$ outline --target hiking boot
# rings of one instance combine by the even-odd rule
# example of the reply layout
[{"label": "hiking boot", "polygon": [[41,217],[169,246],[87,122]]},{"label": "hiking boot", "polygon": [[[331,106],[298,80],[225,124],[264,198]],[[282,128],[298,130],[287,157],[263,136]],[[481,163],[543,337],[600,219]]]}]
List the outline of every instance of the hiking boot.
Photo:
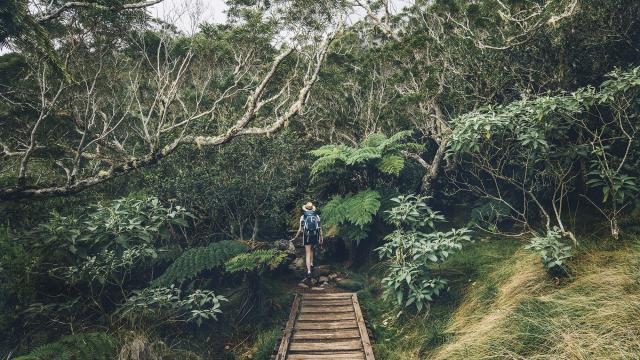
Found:
[{"label": "hiking boot", "polygon": [[306,278],[309,279],[311,279],[312,275],[311,272],[307,272]]}]

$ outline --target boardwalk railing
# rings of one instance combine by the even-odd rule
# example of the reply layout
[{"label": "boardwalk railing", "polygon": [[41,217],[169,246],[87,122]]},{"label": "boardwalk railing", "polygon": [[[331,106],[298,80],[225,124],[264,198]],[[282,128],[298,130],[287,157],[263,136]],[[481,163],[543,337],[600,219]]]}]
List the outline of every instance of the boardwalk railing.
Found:
[{"label": "boardwalk railing", "polygon": [[356,293],[320,293],[316,294],[297,294],[294,299],[275,360],[339,360],[343,359],[356,360],[375,360]]}]

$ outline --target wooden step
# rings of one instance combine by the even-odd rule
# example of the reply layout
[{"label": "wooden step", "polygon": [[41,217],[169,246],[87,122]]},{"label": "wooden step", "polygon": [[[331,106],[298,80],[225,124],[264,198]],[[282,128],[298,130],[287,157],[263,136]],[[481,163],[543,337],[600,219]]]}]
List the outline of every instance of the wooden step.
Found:
[{"label": "wooden step", "polygon": [[312,353],[308,353],[292,354],[288,355],[287,359],[292,360],[365,360],[365,355],[360,351],[346,351],[344,352],[334,352]]},{"label": "wooden step", "polygon": [[333,299],[335,300],[328,299],[322,300],[324,299],[316,299],[312,300],[308,299],[303,301],[304,304],[308,306],[318,307],[335,306],[352,306],[352,301],[349,299]]},{"label": "wooden step", "polygon": [[360,351],[346,351],[344,352],[334,352],[314,353],[294,354],[290,354],[286,359],[295,360],[353,360],[365,360],[365,355]]},{"label": "wooden step", "polygon": [[351,329],[345,329],[323,330],[300,330],[295,332],[293,336],[293,340],[324,340],[347,339],[359,339],[360,335],[358,329],[355,328]]},{"label": "wooden step", "polygon": [[344,321],[322,322],[301,322],[297,323],[295,328],[299,330],[317,330],[340,329],[345,329],[358,328],[358,325],[355,320],[350,320],[348,321]]},{"label": "wooden step", "polygon": [[304,300],[311,299],[343,299],[347,298],[348,299],[352,297],[354,293],[320,293],[314,294],[310,293],[308,294],[304,294],[303,297]]},{"label": "wooden step", "polygon": [[313,351],[317,352],[330,351],[343,351],[362,350],[362,342],[359,340],[346,340],[344,341],[337,341],[329,343],[325,341],[311,342],[299,342],[295,341],[290,344],[289,352],[292,354],[298,352]]},{"label": "wooden step", "polygon": [[329,312],[333,313],[348,312],[355,312],[352,304],[347,305],[333,306],[310,306],[309,307],[307,303],[303,303],[301,313],[325,313]]},{"label": "wooden step", "polygon": [[345,312],[326,312],[324,313],[301,313],[298,318],[298,321],[328,321],[349,320],[355,320],[355,313],[353,312],[343,313]]}]

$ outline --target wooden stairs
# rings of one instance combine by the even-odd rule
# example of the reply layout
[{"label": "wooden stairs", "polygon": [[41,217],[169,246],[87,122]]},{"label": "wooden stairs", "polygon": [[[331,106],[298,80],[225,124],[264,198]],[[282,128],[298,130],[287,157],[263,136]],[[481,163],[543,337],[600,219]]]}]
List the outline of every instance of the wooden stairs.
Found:
[{"label": "wooden stairs", "polygon": [[306,293],[304,294],[296,294],[291,309],[290,314],[275,356],[271,359],[282,360],[375,360],[356,293]]}]

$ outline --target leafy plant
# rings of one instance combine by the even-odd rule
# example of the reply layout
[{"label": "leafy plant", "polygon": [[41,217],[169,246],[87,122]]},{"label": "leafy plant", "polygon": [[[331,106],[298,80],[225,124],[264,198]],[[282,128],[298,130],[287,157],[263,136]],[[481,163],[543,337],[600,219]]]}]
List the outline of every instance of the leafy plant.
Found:
[{"label": "leafy plant", "polygon": [[446,232],[435,231],[436,224],[445,221],[443,216],[429,207],[426,202],[427,196],[407,195],[391,199],[398,205],[387,211],[389,222],[396,226],[396,230],[385,237],[386,244],[376,249],[382,259],[390,262],[387,275],[382,281],[387,296],[393,298],[399,306],[408,307],[413,305],[419,312],[447,286],[447,280],[433,274],[432,265],[440,263],[462,248],[462,243],[470,241],[469,230],[465,228],[456,229]]},{"label": "leafy plant", "polygon": [[246,272],[251,271],[260,271],[266,268],[273,270],[277,268],[284,260],[287,256],[286,252],[273,249],[269,249],[267,250],[258,250],[238,255],[228,260],[225,264],[225,268],[227,272],[232,273],[244,271]]},{"label": "leafy plant", "polygon": [[558,229],[554,229],[546,234],[546,236],[538,236],[534,237],[526,248],[537,252],[540,254],[542,263],[548,271],[553,272],[560,270],[567,274],[566,261],[572,257],[572,248],[569,244],[564,243],[562,237],[559,233]]},{"label": "leafy plant", "polygon": [[344,196],[336,195],[325,205],[322,212],[324,224],[328,226],[336,226],[343,235],[348,234],[348,238],[359,242],[367,236],[369,226],[380,207],[380,195],[377,191],[371,190],[366,190],[355,194],[348,194]]},{"label": "leafy plant", "polygon": [[117,341],[111,336],[102,332],[96,332],[92,333],[79,333],[66,336],[55,342],[40,346],[26,355],[17,357],[16,360],[50,360],[54,359],[63,360],[84,359],[107,360],[114,359],[116,351]]},{"label": "leafy plant", "polygon": [[118,311],[121,316],[127,318],[131,321],[146,319],[151,319],[159,321],[174,321],[195,322],[199,327],[204,321],[212,319],[217,320],[217,315],[221,313],[220,307],[222,301],[228,301],[224,296],[217,295],[212,291],[199,289],[185,295],[179,288],[173,287],[148,288],[138,291],[134,291],[133,295],[127,299],[126,303]]},{"label": "leafy plant", "polygon": [[311,168],[311,172],[312,176],[328,173],[333,171],[340,166],[345,166],[356,167],[371,164],[381,172],[385,174],[395,175],[397,176],[404,167],[405,163],[402,151],[407,149],[420,150],[424,147],[419,144],[407,141],[412,136],[412,131],[401,131],[389,137],[380,133],[374,133],[370,135],[356,147],[351,147],[344,145],[326,145],[310,152],[317,158]]},{"label": "leafy plant", "polygon": [[237,255],[247,251],[247,247],[239,242],[226,240],[210,244],[206,247],[191,248],[186,251],[172,263],[162,275],[153,281],[153,286],[168,286],[174,284],[179,284],[185,281],[193,279],[201,272],[221,267],[230,259]]}]

